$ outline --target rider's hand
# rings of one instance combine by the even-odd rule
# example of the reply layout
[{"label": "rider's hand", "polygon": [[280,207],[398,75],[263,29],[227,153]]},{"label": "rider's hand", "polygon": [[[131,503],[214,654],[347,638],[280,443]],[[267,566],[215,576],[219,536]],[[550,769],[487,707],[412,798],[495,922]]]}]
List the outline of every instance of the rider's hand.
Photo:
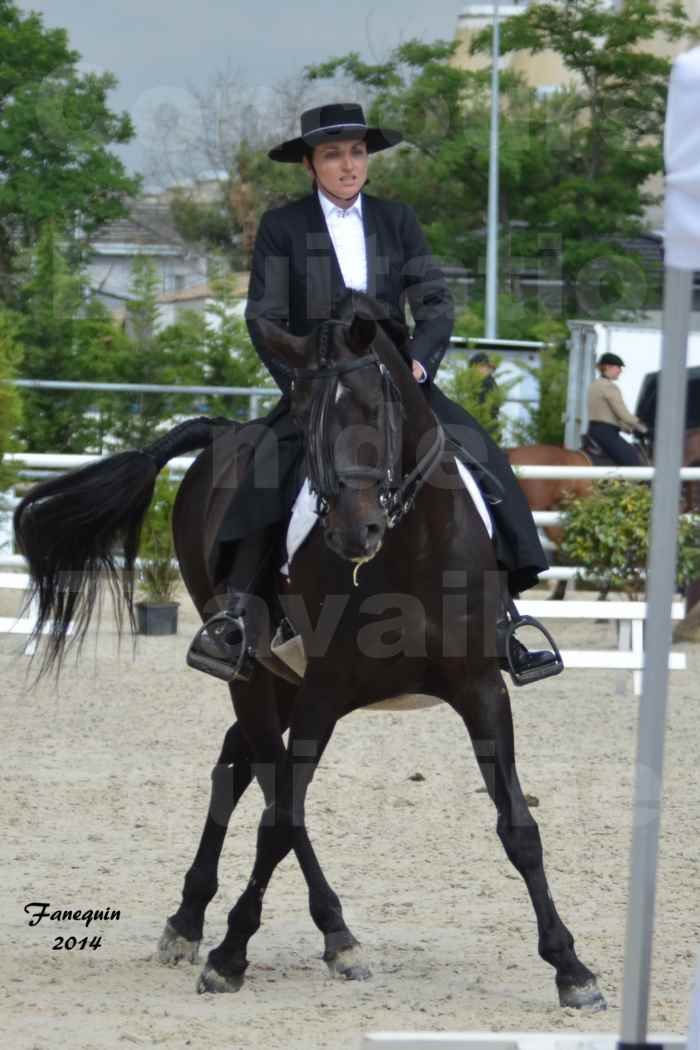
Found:
[{"label": "rider's hand", "polygon": [[424,382],[427,378],[427,373],[423,366],[417,361],[413,359],[412,366],[412,373],[415,379],[419,382]]},{"label": "rider's hand", "polygon": [[635,431],[639,434],[644,435],[648,433],[648,428],[646,424],[640,421],[635,427]]}]

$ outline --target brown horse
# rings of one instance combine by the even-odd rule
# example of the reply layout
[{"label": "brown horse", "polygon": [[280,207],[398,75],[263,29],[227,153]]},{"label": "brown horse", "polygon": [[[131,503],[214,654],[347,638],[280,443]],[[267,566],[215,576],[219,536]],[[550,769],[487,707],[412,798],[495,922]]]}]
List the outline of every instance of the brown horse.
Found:
[{"label": "brown horse", "polygon": [[[686,429],[683,453],[683,465],[689,467],[700,467],[700,428]],[[684,511],[695,513],[700,512],[700,482],[693,481],[684,483]]]},{"label": "brown horse", "polygon": [[[525,494],[531,511],[558,511],[566,495],[581,497],[589,495],[592,490],[592,483],[590,479],[548,479],[520,478],[519,483]],[[531,446],[514,447],[506,450],[508,459],[512,466],[537,465],[572,467],[583,467],[592,465],[590,458],[582,451],[566,449],[560,446],[539,444]],[[564,530],[558,526],[544,526],[544,532],[548,539],[558,548],[563,540]],[[551,599],[559,600],[563,599],[566,591],[566,580],[558,580]]]}]

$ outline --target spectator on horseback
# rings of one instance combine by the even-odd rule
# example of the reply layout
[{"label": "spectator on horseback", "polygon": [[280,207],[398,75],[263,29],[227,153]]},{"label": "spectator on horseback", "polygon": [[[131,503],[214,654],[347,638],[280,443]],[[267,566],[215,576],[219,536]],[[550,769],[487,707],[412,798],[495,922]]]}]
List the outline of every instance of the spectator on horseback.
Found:
[{"label": "spectator on horseback", "polygon": [[[409,346],[414,377],[447,433],[458,443],[492,507],[497,558],[508,586],[503,588],[497,643],[502,668],[514,670],[517,685],[559,672],[562,664],[551,651],[529,652],[513,633],[521,619],[512,598],[535,583],[547,564],[528,505],[507,460],[484,429],[458,405],[448,400],[433,382],[453,331],[453,300],[440,267],[433,259],[413,209],[397,200],[380,200],[366,193],[368,156],[400,143],[400,132],[368,126],[360,105],[332,104],[305,111],[301,118],[301,135],[272,148],[268,156],[276,162],[302,164],[313,182],[310,196],[266,212],[261,218],[253,253],[246,319],[254,347],[284,394],[269,416],[256,424],[266,435],[254,470],[248,470],[237,488],[218,535],[217,581],[225,577],[230,606],[207,622],[194,639],[187,658],[192,666],[224,678],[250,677],[256,630],[253,595],[268,597],[271,566],[277,568],[283,528],[304,479],[303,435],[290,412],[291,373],[269,350],[256,320],[272,321],[296,337],[306,336],[336,315],[337,304],[352,290],[365,292],[379,303],[389,323],[405,324],[408,302],[415,326]],[[262,470],[268,453],[278,480],[277,486],[256,487],[253,476]]]},{"label": "spectator on horseback", "polygon": [[616,384],[625,363],[617,354],[607,352],[602,355],[597,364],[600,374],[590,385],[588,391],[588,413],[589,421],[588,434],[603,450],[615,464],[623,466],[641,466],[641,460],[637,449],[620,436],[620,432],[646,434],[647,426],[627,409],[621,392]]}]

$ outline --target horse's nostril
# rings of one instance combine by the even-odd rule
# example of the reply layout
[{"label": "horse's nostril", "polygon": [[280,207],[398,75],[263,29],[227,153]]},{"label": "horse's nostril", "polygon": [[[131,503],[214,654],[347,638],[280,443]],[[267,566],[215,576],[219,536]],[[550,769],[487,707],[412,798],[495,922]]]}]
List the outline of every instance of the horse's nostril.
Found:
[{"label": "horse's nostril", "polygon": [[380,537],[382,532],[382,528],[381,524],[377,523],[371,523],[367,525],[367,534],[369,539],[375,540]]}]

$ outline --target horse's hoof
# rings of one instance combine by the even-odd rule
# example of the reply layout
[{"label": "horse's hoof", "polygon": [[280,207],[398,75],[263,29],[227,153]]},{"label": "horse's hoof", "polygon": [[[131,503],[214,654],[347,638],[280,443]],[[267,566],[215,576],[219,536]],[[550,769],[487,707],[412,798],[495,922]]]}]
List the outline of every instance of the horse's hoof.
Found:
[{"label": "horse's hoof", "polygon": [[200,941],[189,941],[177,932],[170,922],[166,921],[165,928],[158,943],[158,959],[162,964],[173,966],[184,960],[193,964],[197,962]]},{"label": "horse's hoof", "polygon": [[201,973],[197,982],[196,990],[198,994],[211,993],[234,993],[240,991],[244,983],[244,978],[243,974],[235,976],[225,976],[216,971],[208,962]]},{"label": "horse's hoof", "polygon": [[323,956],[331,976],[344,978],[348,980],[368,980],[372,975],[371,969],[363,959],[359,945],[355,945],[348,948],[342,949],[330,955]]},{"label": "horse's hoof", "polygon": [[560,1006],[578,1009],[586,1009],[592,1012],[599,1012],[607,1009],[607,1003],[595,980],[591,980],[580,986],[571,986],[559,989]]}]

